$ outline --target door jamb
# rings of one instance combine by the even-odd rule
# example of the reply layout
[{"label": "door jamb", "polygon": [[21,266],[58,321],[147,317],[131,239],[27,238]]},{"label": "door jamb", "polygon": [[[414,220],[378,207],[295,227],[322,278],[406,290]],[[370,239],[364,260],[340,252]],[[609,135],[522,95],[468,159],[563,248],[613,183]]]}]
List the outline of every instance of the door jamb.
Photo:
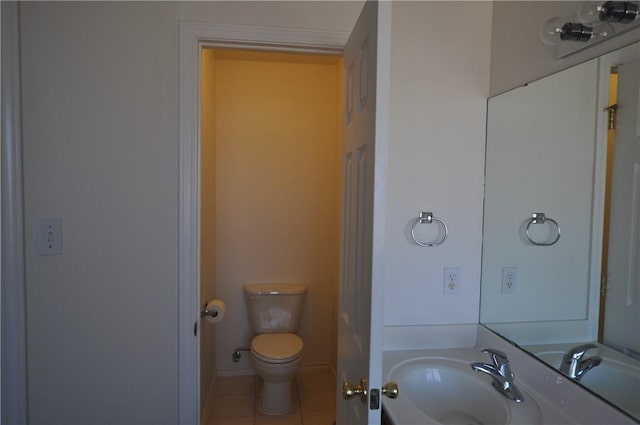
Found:
[{"label": "door jamb", "polygon": [[194,338],[194,324],[199,321],[200,211],[200,75],[201,49],[205,46],[307,53],[341,54],[350,32],[218,24],[182,21],[180,25],[179,50],[179,227],[178,254],[178,424],[199,424],[201,419],[199,394],[200,378],[199,338]]},{"label": "door jamb", "polygon": [[2,232],[1,257],[2,273],[0,299],[0,313],[2,317],[2,340],[0,344],[0,357],[2,365],[0,376],[1,412],[0,423],[28,423],[28,392],[26,334],[26,291],[24,246],[25,240],[24,236],[22,158],[20,49],[19,40],[19,7],[17,2],[2,2],[2,145],[0,154],[2,165],[1,179],[2,185]]}]

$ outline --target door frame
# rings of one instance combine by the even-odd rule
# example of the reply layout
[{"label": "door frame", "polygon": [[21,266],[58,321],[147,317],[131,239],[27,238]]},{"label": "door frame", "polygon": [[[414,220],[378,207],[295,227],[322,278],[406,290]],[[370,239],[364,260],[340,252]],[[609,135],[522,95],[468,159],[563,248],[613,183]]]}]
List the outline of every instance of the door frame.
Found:
[{"label": "door frame", "polygon": [[200,282],[199,272],[200,268],[200,132],[201,49],[211,47],[341,55],[350,32],[219,24],[183,21],[180,25],[179,44],[179,223],[178,260],[178,424],[200,424],[200,341],[194,334],[194,324],[200,320],[199,294]]},{"label": "door frame", "polygon": [[2,340],[0,344],[0,357],[2,365],[0,376],[1,412],[0,423],[28,423],[28,388],[26,346],[26,283],[25,274],[23,198],[22,160],[20,48],[19,41],[19,7],[17,2],[2,2],[2,145],[0,155],[2,165],[1,169],[2,195],[1,199],[2,219],[1,269],[2,273],[0,299],[0,314],[2,318]]}]

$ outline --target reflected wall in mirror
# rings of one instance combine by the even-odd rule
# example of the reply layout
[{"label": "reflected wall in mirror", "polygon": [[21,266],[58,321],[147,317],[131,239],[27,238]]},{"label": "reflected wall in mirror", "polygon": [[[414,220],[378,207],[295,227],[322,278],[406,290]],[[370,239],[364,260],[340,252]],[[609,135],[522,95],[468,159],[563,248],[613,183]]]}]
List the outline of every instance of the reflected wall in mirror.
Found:
[{"label": "reflected wall in mirror", "polygon": [[640,421],[640,42],[491,98],[488,104],[484,225],[481,300],[481,323],[557,368]]}]

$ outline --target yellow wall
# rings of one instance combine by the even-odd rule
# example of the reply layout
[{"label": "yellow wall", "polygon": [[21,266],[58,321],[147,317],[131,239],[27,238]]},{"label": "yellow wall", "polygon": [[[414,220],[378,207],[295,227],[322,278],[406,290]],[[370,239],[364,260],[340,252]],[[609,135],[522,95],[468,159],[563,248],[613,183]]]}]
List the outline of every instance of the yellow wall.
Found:
[{"label": "yellow wall", "polygon": [[[215,273],[216,265],[215,246],[215,54],[213,50],[204,49],[202,53],[201,130],[201,229],[200,268],[200,293],[201,305],[216,296]],[[200,355],[201,359],[201,389],[201,418],[204,418],[204,410],[208,392],[215,377],[215,352],[214,347],[216,326],[202,319]]]},{"label": "yellow wall", "polygon": [[228,304],[227,318],[218,325],[217,350],[218,370],[251,367],[248,359],[233,365],[230,354],[236,347],[248,345],[251,340],[241,285],[247,282],[304,282],[309,286],[300,333],[305,343],[305,364],[331,364],[335,358],[335,304],[338,273],[339,231],[340,133],[338,105],[343,100],[337,96],[340,77],[338,59],[323,57],[258,53],[253,56],[245,53],[217,50],[216,55],[216,166],[216,280],[218,295]]}]

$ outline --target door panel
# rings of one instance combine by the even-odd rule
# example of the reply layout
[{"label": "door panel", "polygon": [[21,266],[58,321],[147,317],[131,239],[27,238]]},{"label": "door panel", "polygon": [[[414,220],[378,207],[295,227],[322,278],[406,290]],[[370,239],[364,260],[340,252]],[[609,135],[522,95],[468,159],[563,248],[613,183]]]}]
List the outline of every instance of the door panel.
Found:
[{"label": "door panel", "polygon": [[[344,50],[345,78],[345,123],[343,143],[343,208],[338,356],[338,398],[337,423],[345,425],[380,424],[380,409],[369,409],[369,397],[355,397],[347,401],[341,396],[343,383],[349,382],[355,386],[363,379],[368,381],[367,389],[380,388],[382,365],[382,334],[383,248],[386,175],[386,141],[388,125],[388,82],[390,5],[386,3],[367,2]],[[380,37],[379,27],[384,29],[384,41]]]}]

